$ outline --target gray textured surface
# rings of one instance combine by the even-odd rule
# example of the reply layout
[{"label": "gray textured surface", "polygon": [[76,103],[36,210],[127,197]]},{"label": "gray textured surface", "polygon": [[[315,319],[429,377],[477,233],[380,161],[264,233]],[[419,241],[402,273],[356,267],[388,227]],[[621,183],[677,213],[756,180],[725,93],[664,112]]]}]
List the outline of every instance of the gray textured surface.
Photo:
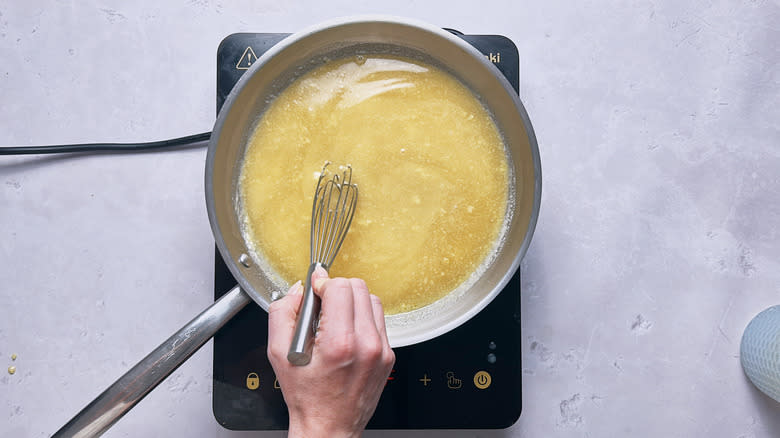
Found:
[{"label": "gray textured surface", "polygon": [[[544,174],[544,196],[537,234],[523,266],[524,411],[518,423],[505,431],[369,432],[366,436],[555,437],[657,436],[780,437],[780,406],[754,388],[740,370],[739,339],[746,324],[756,313],[780,301],[780,158],[778,60],[780,9],[777,1],[514,2],[476,2],[458,7],[449,2],[290,3],[277,1],[69,2],[0,0],[0,145],[163,139],[210,130],[214,119],[215,52],[221,38],[236,31],[290,32],[330,17],[370,12],[406,15],[467,32],[504,34],[517,44],[522,59],[521,92],[539,138]],[[213,246],[202,193],[205,150],[201,148],[161,154],[0,158],[0,435],[40,437],[53,432],[118,376],[211,301]],[[211,413],[211,345],[207,345],[112,429],[107,436],[235,436],[216,424]],[[13,376],[4,371],[12,363],[18,369]]]}]

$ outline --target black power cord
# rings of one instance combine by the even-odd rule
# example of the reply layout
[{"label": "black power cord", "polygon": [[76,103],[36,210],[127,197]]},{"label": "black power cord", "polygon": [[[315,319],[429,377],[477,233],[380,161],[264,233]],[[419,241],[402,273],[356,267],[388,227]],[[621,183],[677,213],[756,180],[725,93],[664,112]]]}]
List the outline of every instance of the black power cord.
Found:
[{"label": "black power cord", "polygon": [[94,152],[119,151],[131,152],[178,147],[209,140],[212,133],[208,132],[167,140],[139,143],[91,143],[81,144],[59,145],[15,147],[0,147],[0,155],[50,154],[55,153]]}]

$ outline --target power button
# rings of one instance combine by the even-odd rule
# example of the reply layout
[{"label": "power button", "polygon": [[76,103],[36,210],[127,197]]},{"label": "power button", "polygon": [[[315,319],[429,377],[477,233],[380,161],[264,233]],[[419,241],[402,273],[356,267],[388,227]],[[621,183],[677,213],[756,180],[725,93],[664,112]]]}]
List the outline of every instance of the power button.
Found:
[{"label": "power button", "polygon": [[475,386],[479,389],[486,389],[491,385],[492,379],[491,375],[485,371],[478,371],[474,376],[473,381]]}]

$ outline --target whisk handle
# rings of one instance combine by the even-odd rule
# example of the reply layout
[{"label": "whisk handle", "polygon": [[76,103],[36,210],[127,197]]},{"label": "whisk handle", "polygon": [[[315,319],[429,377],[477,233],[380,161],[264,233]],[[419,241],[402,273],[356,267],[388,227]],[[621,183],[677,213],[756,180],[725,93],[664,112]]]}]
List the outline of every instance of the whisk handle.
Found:
[{"label": "whisk handle", "polygon": [[311,264],[307,274],[304,293],[299,311],[295,330],[287,357],[290,363],[297,366],[302,366],[308,364],[311,359],[313,347],[321,305],[321,299],[314,293],[311,279],[313,273],[317,266],[325,266],[318,263]]}]

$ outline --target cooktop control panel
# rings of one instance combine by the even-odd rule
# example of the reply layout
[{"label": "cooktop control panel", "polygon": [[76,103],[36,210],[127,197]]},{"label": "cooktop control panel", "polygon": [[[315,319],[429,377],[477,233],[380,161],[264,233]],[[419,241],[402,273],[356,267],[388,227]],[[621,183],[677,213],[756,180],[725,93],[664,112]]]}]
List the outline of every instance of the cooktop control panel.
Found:
[{"label": "cooktop control panel", "polygon": [[[503,291],[479,314],[457,329],[424,343],[394,349],[397,363],[388,379],[375,414],[367,427],[374,429],[458,429],[463,428],[484,429],[509,427],[518,419],[522,408],[521,380],[520,277],[519,271]],[[216,420],[226,428],[238,430],[270,430],[287,428],[288,417],[281,390],[266,355],[267,329],[268,320],[266,312],[256,305],[250,304],[217,333],[214,339],[213,408]],[[224,39],[217,52],[217,111],[221,107],[230,91],[238,80],[264,52],[289,34],[272,33],[243,33],[231,35]],[[515,45],[506,37],[495,35],[464,35],[451,31],[482,52],[506,77],[515,90],[519,90],[519,57]],[[215,271],[215,300],[237,284],[216,250]],[[326,383],[329,377],[323,374],[322,378]]]}]

